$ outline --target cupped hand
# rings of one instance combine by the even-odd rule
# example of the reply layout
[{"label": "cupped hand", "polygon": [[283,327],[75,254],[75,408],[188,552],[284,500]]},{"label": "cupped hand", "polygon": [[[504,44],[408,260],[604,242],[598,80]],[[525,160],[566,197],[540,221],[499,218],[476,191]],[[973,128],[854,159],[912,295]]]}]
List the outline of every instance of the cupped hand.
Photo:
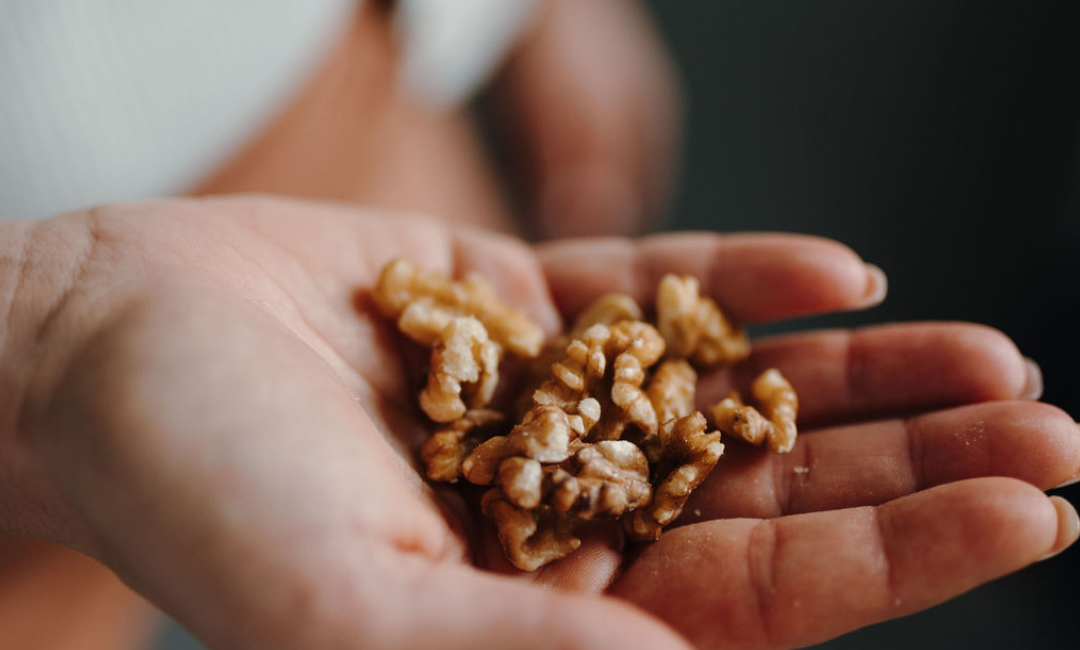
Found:
[{"label": "cupped hand", "polygon": [[551,332],[599,293],[622,290],[647,303],[659,277],[668,271],[698,275],[705,290],[745,323],[865,306],[881,299],[883,280],[845,247],[812,237],[680,235],[558,243],[532,250],[513,240],[417,218],[372,214],[330,205],[244,198],[112,206],[6,230],[20,269],[11,284],[1,381],[5,387],[0,519],[5,531],[62,541],[99,559],[216,649],[274,648],[765,648],[803,645],[934,604],[1058,550],[1070,539],[1071,510],[1039,492],[1071,477],[1080,465],[1080,433],[1066,414],[1031,400],[1028,367],[1008,338],[980,326],[923,324],[803,334],[759,342],[745,365],[703,376],[702,401],[711,401],[764,367],[779,366],[801,395],[803,436],[790,456],[769,455],[733,443],[676,528],[648,547],[625,546],[610,527],[587,531],[580,551],[531,575],[507,571],[487,526],[453,488],[427,486],[416,469],[416,451],[428,433],[398,336],[373,307],[369,292],[382,264],[397,255],[454,275],[476,271]]}]

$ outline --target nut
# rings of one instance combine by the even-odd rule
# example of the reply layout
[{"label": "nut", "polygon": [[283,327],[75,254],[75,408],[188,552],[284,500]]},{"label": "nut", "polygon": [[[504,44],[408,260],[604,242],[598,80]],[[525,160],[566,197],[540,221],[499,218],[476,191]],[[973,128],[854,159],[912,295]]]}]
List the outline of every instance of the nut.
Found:
[{"label": "nut", "polygon": [[504,460],[499,467],[497,481],[507,499],[519,508],[528,509],[533,509],[539,506],[541,501],[544,476],[544,469],[540,462],[533,459],[521,457],[512,457]]},{"label": "nut", "polygon": [[564,411],[554,406],[537,406],[529,412],[521,423],[514,427],[507,436],[496,436],[477,446],[463,462],[463,474],[470,482],[481,485],[488,485],[493,483],[503,461],[512,457],[518,456],[548,463],[557,463],[568,459],[575,449],[571,443],[579,437],[572,427],[571,420]]},{"label": "nut", "polygon": [[[571,553],[582,544],[573,532],[576,521],[619,517],[630,539],[651,542],[679,517],[691,493],[701,485],[723,454],[722,431],[783,453],[794,445],[797,398],[789,383],[775,369],[762,373],[751,386],[755,406],[744,405],[736,392],[709,409],[719,431],[709,431],[705,416],[695,409],[697,373],[694,367],[741,361],[749,354],[749,342],[743,330],[726,318],[713,300],[700,296],[696,278],[665,275],[657,293],[657,328],[643,321],[641,308],[628,295],[608,294],[595,301],[576,320],[570,330],[541,352],[542,331],[521,314],[498,300],[492,288],[475,276],[456,283],[437,273],[424,272],[400,259],[385,266],[374,294],[379,307],[411,338],[433,348],[427,384],[420,396],[421,406],[433,421],[447,423],[422,446],[421,455],[429,479],[454,482],[463,476],[472,484],[491,486],[480,500],[484,514],[495,526],[507,559],[521,570],[531,571]],[[526,358],[523,386],[513,411],[521,418],[512,428],[499,412],[486,409],[496,393],[502,351]]]},{"label": "nut", "polygon": [[683,359],[667,359],[657,368],[650,381],[646,393],[656,413],[657,421],[661,424],[656,435],[646,436],[639,443],[651,462],[658,462],[663,443],[659,433],[667,430],[661,425],[671,420],[687,416],[694,411],[698,375],[691,365]]},{"label": "nut", "polygon": [[496,527],[499,539],[508,560],[516,567],[525,571],[532,571],[546,564],[570,554],[580,546],[580,540],[573,535],[573,521],[570,516],[543,505],[530,509],[519,508],[509,501],[499,488],[493,488],[484,494],[481,503],[483,513]]},{"label": "nut", "polygon": [[724,446],[720,441],[721,435],[718,431],[707,432],[707,425],[704,415],[696,411],[690,415],[663,423],[661,438],[665,441],[656,470],[652,502],[645,507],[635,510],[624,517],[624,527],[631,538],[638,541],[654,541],[659,538],[663,528],[671,523],[678,517],[691,493],[705,480],[723,453]]},{"label": "nut", "polygon": [[710,414],[717,427],[724,433],[741,439],[752,444],[759,445],[765,442],[769,449],[777,453],[788,453],[794,446],[797,435],[796,421],[798,406],[797,396],[790,384],[777,369],[769,369],[757,377],[752,384],[751,391],[761,410],[743,404],[738,393],[733,391],[728,397],[710,408]]},{"label": "nut", "polygon": [[549,499],[553,507],[560,512],[569,512],[583,519],[618,517],[624,513],[647,504],[652,496],[647,458],[633,442],[619,440],[586,445],[577,452],[566,468],[559,467],[551,473]]},{"label": "nut", "polygon": [[433,349],[427,386],[420,396],[420,406],[430,418],[437,422],[451,422],[463,416],[467,409],[476,409],[486,406],[491,400],[498,382],[498,370],[501,354],[499,346],[489,340],[486,329],[477,319],[470,317],[459,317],[451,320],[443,330]]},{"label": "nut", "polygon": [[591,389],[604,378],[607,366],[607,358],[604,351],[608,330],[602,324],[589,329],[582,338],[573,340],[566,348],[564,358],[552,364],[549,378],[534,391],[532,401],[534,405],[524,418],[537,417],[531,414],[537,408],[558,408],[567,415],[577,437],[585,437],[601,416],[601,404],[589,394]]},{"label": "nut", "polygon": [[658,328],[668,346],[668,353],[674,356],[686,357],[699,364],[706,366],[735,363],[744,359],[749,355],[750,347],[749,341],[744,331],[724,315],[715,301],[699,295],[699,283],[697,279],[689,276],[681,277],[670,274],[663,277],[658,288],[656,304]]},{"label": "nut", "polygon": [[636,321],[641,321],[643,317],[642,310],[633,298],[624,294],[612,293],[604,295],[597,299],[578,315],[569,333],[569,339],[578,338],[588,329],[594,325],[599,324],[610,326],[623,320]]},{"label": "nut", "polygon": [[[601,419],[591,435],[596,440],[617,440],[623,436],[628,426],[632,425],[646,437],[656,435],[658,424],[656,414],[651,402],[641,387],[645,379],[645,371],[657,362],[664,352],[664,342],[655,328],[641,321],[622,321],[610,327],[597,325],[587,330],[583,337],[593,336],[596,340],[603,339],[603,352],[605,357],[612,360],[611,387],[606,396],[602,391],[599,396],[608,398],[601,402]],[[607,400],[616,408],[604,408]]]},{"label": "nut", "polygon": [[527,358],[535,357],[543,346],[544,332],[524,314],[500,301],[489,284],[477,276],[471,276],[460,282],[451,281],[439,272],[422,271],[406,260],[400,258],[392,261],[383,268],[373,293],[375,301],[384,315],[397,320],[399,329],[411,338],[424,345],[434,345],[449,322],[455,317],[473,316],[483,324],[492,340],[513,354]]},{"label": "nut", "polygon": [[439,481],[454,482],[462,476],[462,462],[484,440],[489,437],[492,430],[505,421],[503,415],[495,411],[481,409],[466,412],[463,417],[437,432],[423,444],[420,454],[429,479]]}]

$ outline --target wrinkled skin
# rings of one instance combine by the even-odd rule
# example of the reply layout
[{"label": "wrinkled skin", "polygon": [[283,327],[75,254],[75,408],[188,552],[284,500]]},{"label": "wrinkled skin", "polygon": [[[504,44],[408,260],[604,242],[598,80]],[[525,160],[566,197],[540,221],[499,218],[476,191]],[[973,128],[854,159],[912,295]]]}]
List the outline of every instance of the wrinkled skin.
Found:
[{"label": "wrinkled skin", "polygon": [[426,221],[322,204],[239,198],[111,206],[41,222],[3,224],[2,295],[9,317],[3,334],[0,523],[6,532],[60,541],[97,558],[215,648],[771,648],[804,645],[885,619],[916,611],[1042,558],[1067,543],[1064,507],[1040,492],[1073,476],[1080,465],[1080,435],[1071,417],[1029,398],[1024,359],[1001,333],[966,324],[916,324],[802,334],[758,343],[751,358],[735,370],[703,374],[698,405],[745,386],[764,367],[778,367],[800,393],[802,434],[793,453],[779,457],[734,442],[677,527],[646,548],[623,548],[614,527],[587,530],[580,551],[531,575],[510,576],[489,529],[451,488],[427,486],[417,471],[416,453],[429,428],[415,403],[418,378],[411,376],[393,328],[376,314],[368,293],[382,263],[398,255],[458,277],[473,270],[493,280],[500,295],[532,315],[551,334],[599,294],[621,290],[647,305],[662,273],[690,274],[737,318],[748,323],[874,304],[884,289],[851,250],[811,237],[683,235],[564,242],[531,249],[514,240]]}]

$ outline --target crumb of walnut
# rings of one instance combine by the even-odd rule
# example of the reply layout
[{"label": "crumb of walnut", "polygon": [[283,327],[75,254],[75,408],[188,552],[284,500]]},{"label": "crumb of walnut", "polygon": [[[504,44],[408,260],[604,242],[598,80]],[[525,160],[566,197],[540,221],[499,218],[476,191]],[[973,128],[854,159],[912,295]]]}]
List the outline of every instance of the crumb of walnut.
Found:
[{"label": "crumb of walnut", "polygon": [[759,445],[765,442],[769,449],[777,453],[787,453],[794,447],[797,436],[796,420],[798,407],[797,395],[791,385],[777,369],[769,369],[757,377],[752,384],[751,390],[760,410],[743,404],[737,392],[733,392],[725,399],[709,408],[710,414],[717,427],[724,433],[741,439],[752,444]]},{"label": "crumb of walnut", "polygon": [[398,258],[384,266],[373,292],[375,302],[385,316],[397,320],[399,329],[411,338],[424,345],[433,345],[452,318],[463,316],[473,316],[487,328],[490,338],[515,355],[531,358],[538,354],[543,344],[544,336],[542,329],[521,312],[500,301],[489,284],[477,276],[471,276],[462,281],[453,281],[440,273],[421,270],[406,260]]},{"label": "crumb of walnut", "polygon": [[501,349],[497,344],[489,340],[487,332],[481,322],[471,317],[459,317],[451,320],[444,328],[432,351],[431,364],[427,385],[420,396],[420,406],[431,419],[437,422],[450,422],[459,418],[469,409],[482,408],[490,402],[498,382],[498,368],[501,357]]},{"label": "crumb of walnut", "polygon": [[499,539],[508,560],[517,568],[526,571],[532,571],[553,561],[567,556],[580,546],[580,540],[573,535],[573,521],[570,516],[556,511],[552,507],[541,505],[532,509],[523,509],[514,505],[499,488],[493,488],[484,494],[481,503],[483,513],[496,527]]},{"label": "crumb of walnut", "polygon": [[735,363],[744,359],[749,355],[750,343],[744,331],[726,316],[712,299],[700,296],[698,279],[689,276],[681,277],[671,274],[663,277],[658,288],[656,303],[658,328],[667,344],[669,354],[688,358],[697,363],[706,366]]},{"label": "crumb of walnut", "polygon": [[635,541],[656,541],[664,529],[678,517],[691,493],[701,485],[723,454],[724,446],[720,440],[721,435],[718,431],[708,432],[705,416],[696,411],[690,415],[667,422],[661,427],[665,430],[662,437],[665,441],[655,475],[652,503],[629,513],[623,519],[626,533]]},{"label": "crumb of walnut", "polygon": [[502,414],[493,410],[479,409],[466,412],[462,417],[439,430],[428,439],[421,448],[420,455],[429,479],[438,481],[455,482],[462,476],[462,462],[480,444],[505,422]]},{"label": "crumb of walnut", "polygon": [[573,514],[582,519],[618,517],[624,513],[647,504],[653,495],[649,480],[649,466],[646,457],[633,442],[619,440],[587,444],[577,452],[571,460],[556,468],[550,474],[549,501],[556,510]]}]

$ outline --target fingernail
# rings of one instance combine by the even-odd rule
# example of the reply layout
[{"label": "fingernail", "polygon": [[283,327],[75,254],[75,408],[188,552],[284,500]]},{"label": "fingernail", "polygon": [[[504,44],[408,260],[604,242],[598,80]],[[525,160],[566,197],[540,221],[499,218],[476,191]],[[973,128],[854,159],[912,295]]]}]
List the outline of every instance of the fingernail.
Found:
[{"label": "fingernail", "polygon": [[1026,379],[1024,387],[1019,395],[1020,399],[1037,400],[1042,396],[1043,390],[1043,379],[1041,370],[1038,364],[1030,358],[1024,357],[1025,368],[1026,372]]},{"label": "fingernail", "polygon": [[882,269],[876,265],[867,263],[866,265],[867,277],[867,283],[860,306],[864,307],[868,307],[876,305],[882,302],[886,296],[888,285],[887,277]]},{"label": "fingernail", "polygon": [[1051,558],[1059,554],[1070,546],[1080,538],[1080,517],[1074,507],[1064,498],[1057,496],[1051,496],[1050,500],[1057,512],[1058,518],[1058,532],[1054,544],[1043,560]]}]

